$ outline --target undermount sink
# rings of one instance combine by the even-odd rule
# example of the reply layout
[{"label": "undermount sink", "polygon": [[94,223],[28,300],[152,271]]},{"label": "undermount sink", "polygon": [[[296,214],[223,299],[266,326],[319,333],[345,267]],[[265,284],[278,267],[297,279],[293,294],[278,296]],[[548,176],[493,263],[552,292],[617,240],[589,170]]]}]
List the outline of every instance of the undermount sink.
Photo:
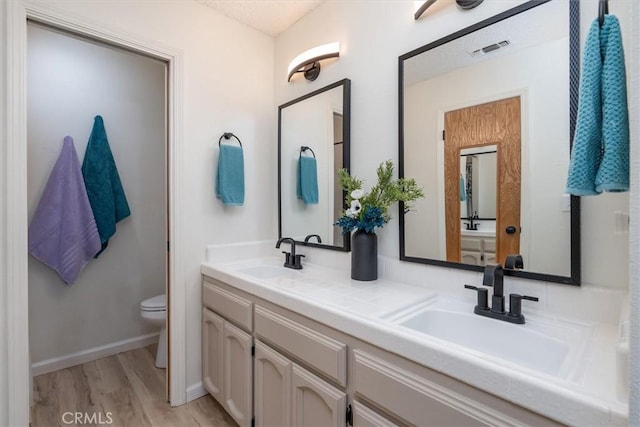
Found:
[{"label": "undermount sink", "polygon": [[288,270],[282,266],[268,265],[259,265],[257,266],[249,267],[237,270],[238,273],[244,274],[260,279],[266,279],[283,276],[287,274]]},{"label": "undermount sink", "polygon": [[549,322],[527,319],[526,325],[518,325],[484,317],[473,314],[473,306],[437,299],[397,314],[390,320],[397,325],[440,339],[447,341],[474,351],[540,372],[562,378],[568,378],[575,369],[576,360],[585,351],[590,329],[587,325],[561,322],[557,321]]}]

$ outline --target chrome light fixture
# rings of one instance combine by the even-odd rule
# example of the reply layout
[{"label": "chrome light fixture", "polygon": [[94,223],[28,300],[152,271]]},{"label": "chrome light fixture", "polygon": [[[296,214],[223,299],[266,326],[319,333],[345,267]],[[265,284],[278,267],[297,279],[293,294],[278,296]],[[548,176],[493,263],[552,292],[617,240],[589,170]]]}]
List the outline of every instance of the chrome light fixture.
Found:
[{"label": "chrome light fixture", "polygon": [[339,42],[335,42],[315,47],[304,52],[294,58],[289,65],[288,70],[288,81],[291,81],[292,76],[297,73],[303,73],[306,79],[310,81],[314,81],[320,73],[321,66],[319,61],[330,58],[339,57],[340,46]]}]

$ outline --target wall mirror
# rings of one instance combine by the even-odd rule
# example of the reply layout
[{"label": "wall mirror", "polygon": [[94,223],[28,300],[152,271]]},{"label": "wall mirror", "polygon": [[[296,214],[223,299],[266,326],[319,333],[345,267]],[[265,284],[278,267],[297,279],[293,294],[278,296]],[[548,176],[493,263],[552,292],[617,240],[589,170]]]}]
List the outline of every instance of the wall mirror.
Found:
[{"label": "wall mirror", "polygon": [[336,171],[342,168],[350,169],[350,80],[344,79],[279,106],[278,146],[279,166],[279,237],[291,237],[299,243],[323,248],[346,251],[350,250],[350,237],[342,235],[340,228],[333,225],[342,214],[344,199],[344,193],[337,180]]},{"label": "wall mirror", "polygon": [[580,226],[579,199],[564,194],[577,102],[579,51],[579,2],[531,1],[400,56],[399,63],[399,175],[414,178],[424,188],[425,198],[418,201],[412,211],[400,215],[400,260],[480,271],[488,264],[503,264],[507,254],[523,254],[525,269],[506,273],[526,278],[580,285]]}]

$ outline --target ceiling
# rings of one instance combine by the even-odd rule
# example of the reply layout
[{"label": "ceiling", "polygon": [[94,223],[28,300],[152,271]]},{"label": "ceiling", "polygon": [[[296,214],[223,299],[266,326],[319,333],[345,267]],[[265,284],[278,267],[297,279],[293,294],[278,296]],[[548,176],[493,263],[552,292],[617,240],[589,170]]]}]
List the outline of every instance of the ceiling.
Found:
[{"label": "ceiling", "polygon": [[196,0],[231,18],[241,22],[270,36],[275,36],[284,31],[320,4],[326,0],[206,0]]},{"label": "ceiling", "polygon": [[[555,2],[551,1],[524,12],[429,50],[404,61],[404,84],[408,86],[446,73],[517,52],[521,50],[563,38],[569,38],[569,11],[568,2]],[[494,51],[488,55],[473,56],[469,53],[476,50],[506,40],[511,44],[507,48]]]}]

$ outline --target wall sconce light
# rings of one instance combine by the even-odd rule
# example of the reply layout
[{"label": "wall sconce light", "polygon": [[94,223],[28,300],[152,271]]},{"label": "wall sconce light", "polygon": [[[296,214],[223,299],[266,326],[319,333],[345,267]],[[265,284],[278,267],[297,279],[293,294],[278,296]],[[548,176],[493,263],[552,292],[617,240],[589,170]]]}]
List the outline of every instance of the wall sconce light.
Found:
[{"label": "wall sconce light", "polygon": [[334,42],[312,48],[302,53],[294,58],[289,65],[288,70],[288,81],[290,81],[293,75],[297,73],[303,73],[306,79],[310,81],[314,81],[320,73],[320,61],[328,58],[339,57],[340,46],[339,42]]},{"label": "wall sconce light", "polygon": [[427,9],[434,4],[437,0],[427,0],[425,1],[416,1],[416,10],[414,14],[414,20],[418,20]]},{"label": "wall sconce light", "polygon": [[[414,14],[414,19],[417,20],[426,12],[426,10],[439,0],[416,0],[416,10]],[[484,0],[455,0],[455,2],[461,10],[469,10],[474,8],[480,5]]]}]

